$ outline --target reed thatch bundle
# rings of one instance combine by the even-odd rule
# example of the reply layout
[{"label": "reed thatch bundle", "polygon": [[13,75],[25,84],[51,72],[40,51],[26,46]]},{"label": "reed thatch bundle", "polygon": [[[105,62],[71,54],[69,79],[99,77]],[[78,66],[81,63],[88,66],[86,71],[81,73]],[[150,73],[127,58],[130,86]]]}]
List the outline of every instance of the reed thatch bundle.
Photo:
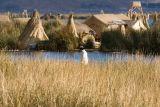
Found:
[{"label": "reed thatch bundle", "polygon": [[144,15],[144,23],[145,27],[149,29],[151,27],[149,27],[147,15]]},{"label": "reed thatch bundle", "polygon": [[135,13],[134,13],[132,17],[132,20],[137,20],[138,15]]},{"label": "reed thatch bundle", "polygon": [[84,44],[85,48],[95,48],[95,39],[93,35],[87,34],[86,36],[85,34],[82,38],[82,43]]},{"label": "reed thatch bundle", "polygon": [[126,30],[124,25],[121,25],[120,28],[122,34],[125,35],[126,35]]},{"label": "reed thatch bundle", "polygon": [[156,12],[154,12],[153,17],[153,23],[156,23],[158,20],[158,13]]},{"label": "reed thatch bundle", "polygon": [[78,37],[77,31],[75,25],[73,17],[73,15],[72,13],[69,17],[68,23],[67,26],[68,30],[72,32],[75,37]]},{"label": "reed thatch bundle", "polygon": [[20,46],[19,48],[22,49],[27,49],[29,46],[29,44],[35,43],[39,41],[48,40],[48,37],[45,32],[42,26],[41,20],[40,19],[39,14],[36,9],[33,13],[33,15],[31,19],[29,20],[24,30],[20,36],[19,38]]}]

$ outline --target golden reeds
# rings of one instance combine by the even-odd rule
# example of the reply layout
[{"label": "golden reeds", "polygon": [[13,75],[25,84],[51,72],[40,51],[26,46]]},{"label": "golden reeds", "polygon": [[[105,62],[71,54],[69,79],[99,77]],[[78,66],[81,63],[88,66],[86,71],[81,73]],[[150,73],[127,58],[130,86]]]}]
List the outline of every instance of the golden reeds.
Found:
[{"label": "golden reeds", "polygon": [[101,63],[95,62],[91,62],[87,65],[82,65],[72,60],[45,59],[37,59],[39,58],[32,59],[14,60],[6,55],[4,54],[0,54],[0,106],[20,106],[18,107],[27,106],[40,106],[47,107],[45,106],[56,107],[82,107],[86,106],[91,107],[102,107],[111,106],[115,107],[122,106],[126,107],[135,106],[160,106],[160,96],[159,92],[160,88],[160,71],[159,73],[160,65],[160,61],[155,59],[154,61],[144,60],[137,58],[134,60],[129,59],[123,62],[119,61],[113,61]]}]

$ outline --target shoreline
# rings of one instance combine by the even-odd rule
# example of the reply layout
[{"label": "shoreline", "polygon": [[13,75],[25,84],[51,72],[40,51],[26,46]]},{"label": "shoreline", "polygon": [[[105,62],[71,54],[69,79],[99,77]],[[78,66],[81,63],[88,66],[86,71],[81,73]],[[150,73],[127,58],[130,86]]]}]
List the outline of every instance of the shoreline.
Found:
[{"label": "shoreline", "polygon": [[[126,50],[108,50],[102,51],[98,49],[84,49],[88,52],[95,52],[110,53],[123,53],[130,54],[139,55],[143,55],[147,56],[145,55],[149,56],[151,55],[154,56],[160,56],[160,54],[156,53],[143,53],[138,51],[132,52],[130,52]],[[80,52],[80,50],[78,49],[73,49],[75,50],[65,51],[57,51],[43,50],[0,50],[0,52]]]}]

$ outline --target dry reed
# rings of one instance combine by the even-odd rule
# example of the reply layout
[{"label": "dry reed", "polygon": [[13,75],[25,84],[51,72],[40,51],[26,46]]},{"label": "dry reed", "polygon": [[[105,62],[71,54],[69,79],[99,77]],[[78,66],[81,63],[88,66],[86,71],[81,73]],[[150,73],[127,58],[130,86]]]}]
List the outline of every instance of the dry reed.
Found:
[{"label": "dry reed", "polygon": [[159,94],[160,86],[160,61],[158,60],[150,61],[146,60],[142,60],[138,58],[135,60],[127,59],[129,60],[121,62],[119,61],[116,62],[112,61],[103,63],[91,62],[87,65],[82,65],[72,60],[42,59],[34,58],[36,59],[31,59],[15,60],[13,61],[11,57],[6,57],[7,55],[1,53],[0,56],[0,106],[19,107],[27,106],[28,107],[36,106],[47,107],[102,107],[111,106],[116,107],[120,106],[123,107],[154,106],[152,107],[160,106],[160,92]]}]

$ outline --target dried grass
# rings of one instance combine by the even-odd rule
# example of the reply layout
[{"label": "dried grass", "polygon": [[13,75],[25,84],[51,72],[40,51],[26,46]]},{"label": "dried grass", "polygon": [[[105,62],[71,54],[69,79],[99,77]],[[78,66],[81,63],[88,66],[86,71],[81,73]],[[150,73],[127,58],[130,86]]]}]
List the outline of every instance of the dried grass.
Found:
[{"label": "dried grass", "polygon": [[141,60],[138,58],[134,60],[127,59],[129,60],[122,62],[117,61],[117,62],[112,61],[101,64],[95,62],[91,62],[87,65],[82,65],[72,60],[41,59],[26,59],[19,61],[12,61],[12,57],[6,57],[7,55],[1,53],[0,56],[0,106],[17,106],[21,107],[30,106],[40,106],[44,107],[48,106],[53,107],[85,107],[83,106],[92,107],[102,107],[111,106],[115,107],[122,106],[120,107],[145,106],[150,106],[154,107],[156,106],[160,106],[160,96],[159,92],[160,88],[160,71],[159,73],[160,65],[160,61],[158,60],[151,61]]}]

